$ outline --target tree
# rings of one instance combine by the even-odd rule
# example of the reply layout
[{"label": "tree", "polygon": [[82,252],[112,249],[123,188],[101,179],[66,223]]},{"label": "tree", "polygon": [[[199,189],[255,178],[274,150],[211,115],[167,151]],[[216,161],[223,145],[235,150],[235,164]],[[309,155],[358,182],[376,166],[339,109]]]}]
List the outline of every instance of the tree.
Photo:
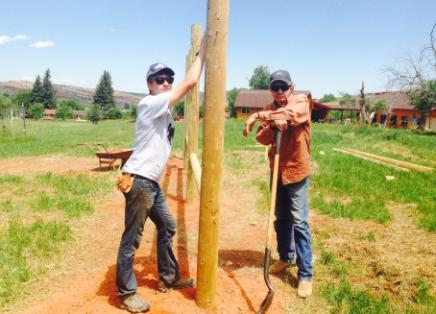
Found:
[{"label": "tree", "polygon": [[[399,68],[391,66],[385,67],[384,71],[388,74],[388,88],[397,87],[408,95],[411,104],[421,115],[418,125],[422,131],[425,126],[425,121],[434,106],[431,105],[432,98],[434,103],[434,88],[436,73],[436,45],[435,40],[436,23],[434,23],[430,36],[430,45],[421,50],[418,57],[409,56],[402,60],[402,67]],[[388,113],[388,120],[390,115],[390,107]]]},{"label": "tree", "polygon": [[84,110],[84,105],[80,103],[75,100],[71,99],[65,99],[67,100],[62,100],[59,105],[61,107],[68,107],[72,110]]},{"label": "tree", "polygon": [[136,105],[132,105],[129,115],[130,115],[130,117],[136,120],[137,114],[137,107]]},{"label": "tree", "polygon": [[108,71],[104,71],[103,75],[101,77],[96,89],[93,99],[93,103],[99,105],[104,116],[105,116],[109,109],[115,107],[114,97],[113,95],[114,91],[112,85],[112,81],[110,73]]},{"label": "tree", "polygon": [[418,126],[420,130],[425,130],[425,123],[427,118],[431,112],[431,111],[436,109],[436,80],[431,80],[429,81],[423,81],[420,88],[411,90],[407,93],[411,101],[411,103],[415,108],[421,115],[418,121]]},{"label": "tree", "polygon": [[0,114],[2,121],[2,126],[3,132],[4,134],[6,129],[5,120],[9,115],[11,107],[11,103],[10,99],[4,96],[0,96]]},{"label": "tree", "polygon": [[336,97],[332,94],[326,94],[320,99],[318,100],[322,103],[332,102],[336,101]]},{"label": "tree", "polygon": [[43,103],[44,101],[44,93],[43,88],[40,77],[38,74],[33,85],[33,87],[31,93],[31,103]]},{"label": "tree", "polygon": [[[345,93],[341,92],[340,94],[341,98],[339,100],[339,105],[341,106],[345,106],[354,107],[356,99],[356,97],[348,93]],[[344,112],[342,109],[341,114],[341,121],[342,121],[344,117],[343,112]],[[351,118],[353,118],[354,114],[352,111],[349,116]]]},{"label": "tree", "polygon": [[51,78],[50,71],[51,70],[47,69],[43,80],[42,87],[43,103],[45,108],[50,109],[56,108],[56,105],[55,92],[51,82]]},{"label": "tree", "polygon": [[249,81],[249,86],[253,89],[260,89],[264,90],[269,89],[270,82],[269,77],[270,75],[269,70],[267,66],[258,66],[254,71],[254,72]]},{"label": "tree", "polygon": [[185,102],[182,100],[178,102],[177,103],[174,107],[174,109],[173,109],[176,116],[182,116],[183,118],[184,114],[184,110]]},{"label": "tree", "polygon": [[122,114],[121,110],[115,107],[111,108],[107,111],[106,116],[107,119],[120,119],[122,118]]},{"label": "tree", "polygon": [[31,92],[18,92],[12,99],[13,104],[17,107],[21,108],[23,104],[26,109],[29,108],[32,103],[31,98],[32,100],[32,97]]},{"label": "tree", "polygon": [[87,117],[93,124],[97,124],[101,119],[102,117],[102,113],[99,105],[97,104],[93,104],[87,113]]},{"label": "tree", "polygon": [[241,89],[235,88],[233,88],[227,92],[227,101],[228,105],[229,115],[231,118],[236,118],[236,107],[234,106],[236,98],[240,90]]},{"label": "tree", "polygon": [[72,119],[74,115],[72,110],[71,107],[63,105],[60,105],[58,109],[56,111],[56,115],[55,113],[56,118],[58,118],[64,120],[68,119]]},{"label": "tree", "polygon": [[34,103],[36,104],[32,104],[27,111],[27,117],[29,118],[36,119],[40,119],[43,117],[44,109],[44,105],[41,103]]}]

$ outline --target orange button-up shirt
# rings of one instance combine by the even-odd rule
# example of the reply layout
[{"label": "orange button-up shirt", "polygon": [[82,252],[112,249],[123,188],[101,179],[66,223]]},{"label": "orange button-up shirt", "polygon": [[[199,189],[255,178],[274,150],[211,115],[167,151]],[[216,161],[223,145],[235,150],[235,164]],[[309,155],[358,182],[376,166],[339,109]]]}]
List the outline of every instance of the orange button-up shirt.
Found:
[{"label": "orange button-up shirt", "polygon": [[280,151],[279,172],[283,184],[297,183],[310,175],[310,154],[311,132],[311,126],[310,122],[312,103],[311,95],[297,94],[291,94],[285,106],[281,107],[274,102],[265,106],[263,111],[259,111],[259,119],[263,122],[257,132],[256,138],[258,142],[264,145],[272,145],[268,153],[271,169],[273,169],[274,156],[275,152],[275,143],[274,145],[276,127],[271,124],[275,120],[288,120],[288,128],[282,132],[282,139]]}]

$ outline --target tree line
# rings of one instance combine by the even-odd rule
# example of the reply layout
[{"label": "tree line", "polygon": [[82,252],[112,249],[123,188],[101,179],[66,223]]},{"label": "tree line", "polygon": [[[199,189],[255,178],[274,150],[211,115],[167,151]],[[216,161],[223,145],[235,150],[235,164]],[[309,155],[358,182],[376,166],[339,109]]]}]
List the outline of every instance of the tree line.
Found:
[{"label": "tree line", "polygon": [[[11,114],[11,110],[17,112],[23,111],[26,118],[37,119],[41,119],[44,115],[44,109],[56,109],[55,117],[63,120],[74,118],[74,111],[84,111],[87,106],[72,99],[58,100],[51,79],[50,69],[47,69],[42,80],[40,75],[37,75],[30,92],[21,91],[13,95],[4,94],[0,96],[0,116],[2,120],[6,119]],[[103,119],[122,119],[123,113],[120,109],[116,107],[114,97],[114,90],[112,86],[112,79],[109,71],[104,71],[96,87],[93,97],[93,102],[86,112],[86,116],[91,122],[96,123]],[[128,116],[136,116],[136,107],[133,106]]]}]

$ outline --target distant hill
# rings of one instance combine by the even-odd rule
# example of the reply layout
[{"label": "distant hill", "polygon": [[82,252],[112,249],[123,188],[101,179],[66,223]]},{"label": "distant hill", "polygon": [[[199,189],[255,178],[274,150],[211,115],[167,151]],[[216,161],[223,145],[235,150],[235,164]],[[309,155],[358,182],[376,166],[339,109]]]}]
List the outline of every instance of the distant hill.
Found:
[{"label": "distant hill", "polygon": [[[73,99],[81,103],[88,104],[92,104],[94,95],[95,89],[75,86],[70,85],[66,85],[52,84],[56,92],[56,96],[58,100]],[[18,92],[23,91],[30,91],[33,86],[33,82],[27,81],[8,81],[4,82],[0,82],[0,94],[6,93],[10,95],[14,95]],[[130,93],[122,91],[114,91],[115,102],[119,107],[124,107],[124,104],[132,104],[136,105],[146,94],[134,93]]]}]

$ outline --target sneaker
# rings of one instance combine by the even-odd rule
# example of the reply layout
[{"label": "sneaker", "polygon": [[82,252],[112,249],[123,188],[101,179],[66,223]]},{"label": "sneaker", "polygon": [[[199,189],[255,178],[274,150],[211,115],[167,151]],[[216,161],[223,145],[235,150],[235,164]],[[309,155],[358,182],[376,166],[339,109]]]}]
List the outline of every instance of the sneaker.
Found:
[{"label": "sneaker", "polygon": [[299,281],[297,293],[298,297],[303,298],[307,298],[311,296],[312,294],[312,281],[310,280],[303,280]]},{"label": "sneaker", "polygon": [[159,291],[164,293],[167,292],[172,289],[181,289],[191,287],[195,286],[194,285],[194,280],[190,278],[186,279],[179,279],[173,283],[169,284],[170,283],[167,283],[161,279],[159,281],[158,285],[158,289]]},{"label": "sneaker", "polygon": [[120,303],[121,301],[120,307],[121,309],[125,309],[130,312],[133,313],[141,313],[146,312],[150,310],[150,306],[149,303],[136,293],[132,293],[132,294],[120,296]]},{"label": "sneaker", "polygon": [[296,265],[296,261],[285,261],[287,262],[280,260],[277,261],[269,267],[269,273],[274,274],[280,273],[282,271],[288,267]]}]

